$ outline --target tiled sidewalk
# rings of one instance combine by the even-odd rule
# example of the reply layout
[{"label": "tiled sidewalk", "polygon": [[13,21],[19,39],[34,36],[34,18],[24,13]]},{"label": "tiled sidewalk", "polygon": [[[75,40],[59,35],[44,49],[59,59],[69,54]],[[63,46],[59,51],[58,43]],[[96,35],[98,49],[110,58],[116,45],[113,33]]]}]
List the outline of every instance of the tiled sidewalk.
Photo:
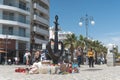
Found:
[{"label": "tiled sidewalk", "polygon": [[15,68],[20,67],[27,67],[25,66],[20,65],[18,66],[14,65],[8,66],[10,65],[0,65],[0,80],[120,80],[120,66],[109,67],[106,65],[95,65],[95,67],[93,68],[89,68],[88,65],[81,65],[80,72],[81,73],[76,73],[63,75],[55,74],[34,74],[30,75],[32,74],[21,73],[17,73],[15,72]]}]

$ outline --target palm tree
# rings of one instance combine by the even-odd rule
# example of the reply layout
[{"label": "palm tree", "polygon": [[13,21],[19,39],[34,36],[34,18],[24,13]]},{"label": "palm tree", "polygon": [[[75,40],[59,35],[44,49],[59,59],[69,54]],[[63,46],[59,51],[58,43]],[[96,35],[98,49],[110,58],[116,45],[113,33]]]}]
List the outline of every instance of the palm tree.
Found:
[{"label": "palm tree", "polygon": [[71,61],[73,61],[73,57],[74,49],[76,48],[77,36],[76,38],[75,34],[68,34],[66,37],[68,38],[63,41],[63,42],[65,46],[66,47],[70,49],[71,57]]},{"label": "palm tree", "polygon": [[78,44],[77,42],[78,45],[76,46],[81,46],[82,50],[81,61],[82,64],[84,64],[84,62],[86,54],[84,54],[84,50],[85,51],[87,46],[86,42],[86,38],[84,36],[80,35],[78,41],[77,40]]},{"label": "palm tree", "polygon": [[94,48],[95,54],[95,62],[99,61],[98,60],[97,57],[99,56],[100,57],[101,56],[105,58],[106,60],[107,49],[102,43],[101,45],[101,41],[100,43],[97,39],[96,41],[93,41],[92,46],[93,50]]},{"label": "palm tree", "polygon": [[97,40],[96,40],[92,42],[92,45],[91,45],[95,53],[95,63],[97,63],[98,59],[99,58],[97,58],[100,52],[100,46],[99,48],[100,42]]},{"label": "palm tree", "polygon": [[73,53],[75,48],[77,48],[77,46],[81,46],[83,50],[85,50],[89,48],[93,48],[94,52],[95,50],[95,55],[96,61],[97,63],[97,57],[101,55],[105,56],[103,57],[106,58],[107,50],[107,49],[104,45],[103,47],[103,43],[102,45],[101,42],[97,40],[94,40],[94,41],[90,39],[88,39],[85,37],[81,35],[79,37],[77,41],[77,36],[74,35],[76,34],[69,34],[68,36],[67,34],[67,39],[63,41],[65,47],[70,49],[71,57],[71,61],[73,61]]},{"label": "palm tree", "polygon": [[81,35],[80,34],[77,46],[80,46],[84,49],[86,47],[85,38],[86,37],[84,37]]}]

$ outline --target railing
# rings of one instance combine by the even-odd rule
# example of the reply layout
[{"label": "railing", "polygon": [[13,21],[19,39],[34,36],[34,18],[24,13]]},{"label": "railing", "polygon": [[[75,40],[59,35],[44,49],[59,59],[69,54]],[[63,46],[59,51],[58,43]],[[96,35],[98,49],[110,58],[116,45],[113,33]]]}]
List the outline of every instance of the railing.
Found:
[{"label": "railing", "polygon": [[34,20],[37,20],[44,24],[49,25],[49,20],[46,19],[41,16],[35,15],[34,16]]},{"label": "railing", "polygon": [[40,10],[46,14],[49,15],[49,10],[46,9],[37,3],[34,3],[34,8],[36,8]]},{"label": "railing", "polygon": [[36,30],[36,32],[46,35],[49,35],[49,31],[42,29],[37,27]]},{"label": "railing", "polygon": [[43,2],[49,6],[49,0],[40,0]]},{"label": "railing", "polygon": [[[10,34],[8,30],[7,35],[12,36],[16,36],[28,38],[30,37],[30,33],[28,32],[25,33],[24,36],[20,35],[18,30],[13,29],[13,33],[11,35],[11,32]],[[3,33],[2,29],[0,27],[0,33],[1,31],[0,35],[6,35],[6,33]]]},{"label": "railing", "polygon": [[30,8],[28,7],[21,7],[18,2],[11,2],[13,3],[9,2],[7,3],[2,3],[4,4],[0,3],[0,5],[4,5],[16,7],[26,11],[30,11]]},{"label": "railing", "polygon": [[41,39],[35,38],[35,43],[42,43],[40,44],[46,43],[47,45],[48,41],[48,40],[43,39],[39,38]]},{"label": "railing", "polygon": [[[24,36],[20,35],[19,32],[19,28],[18,30],[14,29],[14,28],[13,26],[13,31],[11,31],[9,32],[8,30],[7,35],[11,36],[16,36],[28,38],[30,37],[30,32],[25,32]],[[6,35],[6,32],[3,32],[2,26],[0,29],[0,35],[5,35]],[[1,37],[2,36],[0,36],[0,37]]]},{"label": "railing", "polygon": [[22,17],[16,17],[15,15],[11,16],[7,15],[2,14],[4,15],[0,14],[0,19],[6,20],[15,21],[27,24],[30,24],[30,20],[21,18]]}]

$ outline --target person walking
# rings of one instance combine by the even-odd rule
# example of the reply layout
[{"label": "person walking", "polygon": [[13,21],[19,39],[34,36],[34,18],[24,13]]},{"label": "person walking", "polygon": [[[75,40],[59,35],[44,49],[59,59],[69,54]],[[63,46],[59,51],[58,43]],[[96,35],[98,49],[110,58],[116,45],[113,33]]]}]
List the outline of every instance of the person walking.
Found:
[{"label": "person walking", "polygon": [[79,45],[76,52],[76,55],[79,68],[81,64],[82,51],[81,47]]},{"label": "person walking", "polygon": [[88,51],[87,55],[88,57],[89,63],[89,67],[94,67],[94,53],[91,47]]},{"label": "person walking", "polygon": [[30,65],[30,59],[31,55],[29,51],[27,49],[24,55],[24,60],[26,65]]}]

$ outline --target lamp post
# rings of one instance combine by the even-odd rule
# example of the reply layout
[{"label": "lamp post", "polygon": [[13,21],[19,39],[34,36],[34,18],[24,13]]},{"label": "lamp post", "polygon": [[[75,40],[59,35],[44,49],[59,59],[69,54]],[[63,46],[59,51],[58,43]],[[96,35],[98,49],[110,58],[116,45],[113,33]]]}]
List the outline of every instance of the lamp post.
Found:
[{"label": "lamp post", "polygon": [[31,33],[31,45],[30,49],[31,55],[31,64],[33,64],[33,58],[34,54],[33,51],[35,50],[33,50],[35,46],[35,38],[34,40],[35,34],[35,30],[33,28],[33,31]]},{"label": "lamp post", "polygon": [[[94,20],[92,16],[89,16],[86,14],[85,17],[81,17],[80,20],[79,24],[81,26],[83,25],[83,22],[85,22],[85,28],[86,28],[86,40],[88,39],[88,25],[89,25],[89,21],[93,25],[95,24]],[[85,42],[86,43],[86,48],[85,48],[86,49],[86,55],[88,50],[88,44],[87,44],[87,41]],[[86,63],[87,63],[87,60],[86,60]],[[87,59],[87,58],[86,58]]]},{"label": "lamp post", "polygon": [[5,56],[5,65],[7,65],[7,56],[8,44],[7,46],[8,42],[8,33],[6,31],[6,35],[5,44],[5,53],[6,51]]},{"label": "lamp post", "polygon": [[85,17],[81,17],[80,20],[79,25],[82,26],[83,25],[83,21],[85,21],[86,33],[86,37],[88,40],[88,28],[89,20],[93,26],[95,24],[94,20],[92,16],[88,16],[87,13]]}]

